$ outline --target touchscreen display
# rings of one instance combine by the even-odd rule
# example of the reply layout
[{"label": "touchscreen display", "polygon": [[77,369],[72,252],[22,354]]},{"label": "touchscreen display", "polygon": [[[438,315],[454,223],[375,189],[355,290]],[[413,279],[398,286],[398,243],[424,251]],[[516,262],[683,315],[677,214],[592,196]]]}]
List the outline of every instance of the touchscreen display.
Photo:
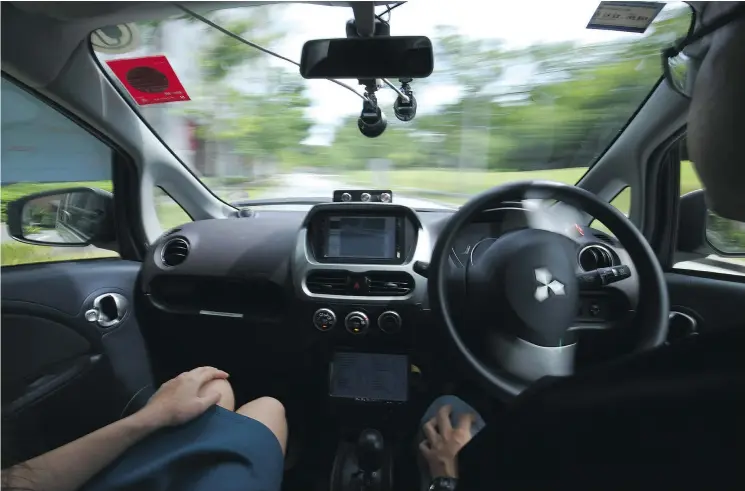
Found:
[{"label": "touchscreen display", "polygon": [[325,258],[357,258],[380,259],[396,259],[396,217],[356,216],[346,216],[342,217],[329,217],[328,222],[328,229],[326,239]]},{"label": "touchscreen display", "polygon": [[330,396],[335,397],[376,401],[384,401],[405,402],[408,398],[408,380],[409,366],[408,357],[404,355],[365,353],[336,352],[330,367]]}]

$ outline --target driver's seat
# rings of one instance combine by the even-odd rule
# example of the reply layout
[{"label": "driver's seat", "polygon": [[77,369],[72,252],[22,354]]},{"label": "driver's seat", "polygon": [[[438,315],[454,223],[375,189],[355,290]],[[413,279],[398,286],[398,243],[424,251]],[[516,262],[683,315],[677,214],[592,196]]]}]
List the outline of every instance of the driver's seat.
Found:
[{"label": "driver's seat", "polygon": [[742,457],[745,452],[745,327],[687,338],[672,345],[622,359],[566,379],[554,379],[537,383],[517,398],[507,414],[494,421],[463,449],[459,458],[461,469],[460,489],[594,489],[743,489],[745,478]]}]

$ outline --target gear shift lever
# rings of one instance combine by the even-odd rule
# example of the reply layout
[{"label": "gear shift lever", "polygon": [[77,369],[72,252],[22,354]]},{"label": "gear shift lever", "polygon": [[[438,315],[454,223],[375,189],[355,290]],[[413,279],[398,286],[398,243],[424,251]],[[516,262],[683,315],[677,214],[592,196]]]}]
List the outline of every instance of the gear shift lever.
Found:
[{"label": "gear shift lever", "polygon": [[364,429],[358,438],[356,450],[358,464],[361,471],[368,477],[374,472],[378,471],[382,467],[384,459],[384,442],[382,434],[378,431],[373,429]]}]

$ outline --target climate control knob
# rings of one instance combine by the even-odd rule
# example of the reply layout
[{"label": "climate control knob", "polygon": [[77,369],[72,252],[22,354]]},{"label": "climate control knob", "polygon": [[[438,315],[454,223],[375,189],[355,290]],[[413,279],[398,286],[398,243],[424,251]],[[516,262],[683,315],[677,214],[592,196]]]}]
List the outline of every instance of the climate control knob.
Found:
[{"label": "climate control knob", "polygon": [[394,333],[399,332],[402,326],[402,320],[400,316],[397,312],[393,311],[384,311],[378,318],[377,322],[379,327],[381,331],[391,334]]},{"label": "climate control knob", "polygon": [[314,313],[312,321],[314,326],[320,331],[325,332],[331,330],[335,326],[337,319],[335,313],[331,309],[325,308],[320,308]]},{"label": "climate control knob", "polygon": [[348,332],[355,335],[358,335],[366,333],[369,327],[369,320],[368,316],[364,313],[359,311],[354,311],[345,316],[345,326]]}]

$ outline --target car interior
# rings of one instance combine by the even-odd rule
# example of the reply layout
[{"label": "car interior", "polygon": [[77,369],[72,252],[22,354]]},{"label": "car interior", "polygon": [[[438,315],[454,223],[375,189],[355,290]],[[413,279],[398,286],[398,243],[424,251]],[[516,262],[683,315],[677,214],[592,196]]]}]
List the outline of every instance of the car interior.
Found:
[{"label": "car interior", "polygon": [[[70,141],[90,136],[111,181],[111,189],[83,183],[99,177],[75,178],[69,158],[39,164],[38,177],[11,178],[16,169],[3,163],[4,183],[68,181],[72,183],[10,197],[3,189],[4,243],[32,245],[51,251],[47,261],[2,265],[2,436],[20,442],[13,456],[3,453],[3,468],[51,450],[120,418],[142,387],[154,387],[193,367],[212,366],[227,371],[238,401],[272,395],[284,404],[291,433],[283,489],[415,489],[419,486],[414,441],[424,409],[441,394],[458,394],[489,420],[498,418],[517,397],[545,377],[574,377],[606,362],[671,345],[708,332],[745,327],[745,253],[745,240],[723,240],[701,189],[681,195],[681,161],[686,161],[686,116],[689,103],[660,78],[604,149],[587,160],[588,170],[573,184],[531,178],[502,183],[469,196],[459,207],[407,202],[407,190],[390,183],[342,186],[308,199],[294,188],[270,198],[232,202],[219,195],[164,140],[127,90],[130,83],[152,97],[155,78],[117,80],[115,64],[103,64],[90,35],[105,26],[123,26],[194,14],[191,22],[223,9],[260,7],[274,2],[188,2],[188,7],[162,2],[9,2],[2,3],[3,158],[34,153],[32,140],[13,137],[4,97],[36,103],[77,127]],[[437,51],[427,36],[392,36],[389,29],[408,5],[393,10],[390,26],[379,17],[388,2],[305,2],[348,16],[347,37],[305,43],[297,79],[357,79],[366,88],[363,96],[329,84],[362,109],[355,131],[360,140],[387,138],[387,128],[375,95],[377,79],[402,79],[394,112],[403,125],[417,114],[416,83],[439,72]],[[165,195],[184,211],[184,222],[164,227],[155,210]],[[705,19],[709,2],[689,2],[691,31]],[[64,251],[71,246],[104,253],[66,260]],[[632,190],[628,212],[610,204],[626,189]],[[426,118],[426,98],[420,95],[417,117]],[[354,488],[359,473],[368,487]],[[744,235],[741,223],[726,229]],[[692,51],[690,71],[698,60]],[[63,144],[51,139],[48,148]]]}]

